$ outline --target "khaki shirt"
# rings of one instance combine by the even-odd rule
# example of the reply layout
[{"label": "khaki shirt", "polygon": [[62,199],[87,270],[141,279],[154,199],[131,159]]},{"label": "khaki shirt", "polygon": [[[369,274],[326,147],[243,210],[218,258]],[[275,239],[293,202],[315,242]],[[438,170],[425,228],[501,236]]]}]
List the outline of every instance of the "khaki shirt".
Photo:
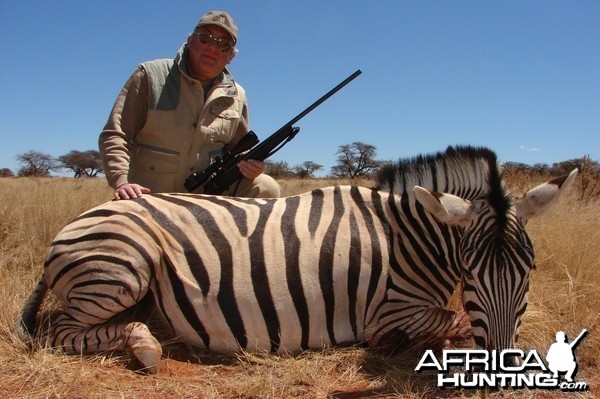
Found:
[{"label": "khaki shirt", "polygon": [[116,188],[126,183],[136,183],[148,188],[153,192],[186,192],[183,185],[185,178],[193,172],[205,169],[224,148],[231,149],[248,131],[248,109],[245,91],[225,69],[207,94],[199,81],[192,78],[187,68],[185,44],[174,59],[163,59],[142,63],[133,73],[121,91],[114,105],[108,120],[99,138],[99,146],[106,177],[111,187]]}]

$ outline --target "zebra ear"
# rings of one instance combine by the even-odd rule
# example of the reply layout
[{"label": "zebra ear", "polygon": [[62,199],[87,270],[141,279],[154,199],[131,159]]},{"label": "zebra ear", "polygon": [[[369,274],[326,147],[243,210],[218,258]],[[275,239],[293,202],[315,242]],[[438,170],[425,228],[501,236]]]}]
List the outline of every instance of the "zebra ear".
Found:
[{"label": "zebra ear", "polygon": [[474,218],[476,214],[475,208],[471,202],[467,200],[457,196],[445,193],[433,192],[419,186],[415,186],[414,191],[415,197],[420,204],[424,207],[426,211],[434,215],[439,221],[450,225],[467,226]]},{"label": "zebra ear", "polygon": [[577,175],[578,169],[574,169],[570,174],[551,180],[532,189],[516,200],[516,214],[524,223],[531,218],[539,215],[546,211],[562,194],[569,191]]}]

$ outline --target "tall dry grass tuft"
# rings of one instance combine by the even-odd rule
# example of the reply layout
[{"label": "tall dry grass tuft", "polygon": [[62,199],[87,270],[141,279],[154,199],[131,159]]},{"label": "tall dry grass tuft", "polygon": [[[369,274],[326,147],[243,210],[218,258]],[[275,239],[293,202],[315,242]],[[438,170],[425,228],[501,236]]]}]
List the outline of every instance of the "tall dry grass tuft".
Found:
[{"label": "tall dry grass tuft", "polygon": [[12,178],[1,178],[0,183],[0,280],[3,286],[0,296],[2,307],[0,314],[0,335],[3,344],[0,359],[0,364],[6,360],[4,350],[16,356],[26,348],[12,333],[11,329],[26,298],[40,276],[47,247],[58,231],[71,219],[87,209],[110,199],[111,192],[100,179]]},{"label": "tall dry grass tuft", "polygon": [[[299,355],[243,354],[232,358],[199,353],[184,354],[176,348],[163,362],[157,376],[140,376],[126,369],[126,359],[110,354],[89,357],[67,356],[47,350],[31,351],[13,335],[12,327],[24,301],[40,274],[47,246],[61,227],[83,211],[110,199],[112,193],[103,180],[1,178],[0,183],[0,312],[0,396],[16,398],[67,397],[110,398],[115,397],[174,398],[376,398],[400,397],[407,398],[461,397],[481,397],[478,391],[436,390],[433,374],[415,374],[413,370],[417,360],[416,355],[384,356],[372,350],[357,347],[310,351]],[[534,348],[544,355],[558,330],[564,330],[571,340],[585,327],[590,335],[577,347],[576,354],[580,367],[577,379],[587,381],[592,390],[579,394],[563,394],[553,391],[502,391],[489,393],[489,397],[547,398],[551,397],[590,398],[600,396],[600,374],[600,333],[598,326],[600,303],[600,239],[599,231],[600,202],[578,202],[576,192],[543,217],[530,221],[527,227],[537,252],[537,270],[532,274],[529,307],[523,319],[519,345],[524,350]],[[326,179],[282,180],[284,196],[340,182]],[[537,177],[511,176],[507,185],[518,194],[542,181]],[[50,300],[45,306],[46,311],[51,311],[60,305]],[[452,301],[453,308],[460,306],[459,301]],[[370,181],[359,183],[370,187]]]},{"label": "tall dry grass tuft", "polygon": [[[587,359],[580,367],[592,366],[597,368],[600,355],[600,290],[598,282],[600,281],[600,231],[597,226],[600,219],[600,203],[577,203],[571,205],[563,202],[561,208],[537,220],[532,220],[527,228],[534,239],[537,261],[537,269],[531,278],[532,292],[530,298],[530,306],[524,318],[524,335],[530,338],[535,347],[541,349],[554,339],[555,331],[563,330],[571,341],[585,328],[590,334],[577,348],[576,353],[583,355],[579,360]],[[571,194],[572,201],[577,194]]]}]

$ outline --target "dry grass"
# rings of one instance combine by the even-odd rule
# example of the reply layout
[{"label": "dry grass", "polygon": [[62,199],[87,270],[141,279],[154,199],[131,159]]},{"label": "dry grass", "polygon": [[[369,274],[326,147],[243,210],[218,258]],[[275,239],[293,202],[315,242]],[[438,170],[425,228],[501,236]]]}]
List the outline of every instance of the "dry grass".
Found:
[{"label": "dry grass", "polygon": [[[436,390],[433,376],[413,374],[416,356],[408,354],[396,357],[382,356],[371,350],[356,347],[307,352],[299,355],[244,354],[234,357],[223,357],[206,354],[186,354],[175,347],[161,365],[160,373],[155,376],[140,376],[126,369],[126,359],[116,355],[86,357],[68,356],[46,350],[31,351],[13,335],[12,327],[22,305],[39,275],[47,246],[59,229],[80,212],[111,198],[111,191],[102,179],[77,180],[69,179],[31,179],[1,178],[0,184],[0,280],[3,284],[0,296],[0,396],[15,398],[110,398],[114,397],[165,398],[359,398],[368,397],[387,398],[480,397],[483,393],[474,391]],[[576,351],[580,368],[576,379],[587,381],[592,390],[581,394],[546,391],[504,391],[489,393],[490,397],[538,398],[543,397],[596,397],[600,392],[600,335],[598,328],[600,301],[600,236],[600,207],[598,203],[583,204],[564,201],[544,217],[531,221],[528,229],[536,248],[538,270],[533,274],[529,307],[524,319],[520,342],[521,348],[534,348],[544,355],[557,330],[564,330],[571,339],[584,327],[591,332]],[[336,183],[332,180],[282,180],[284,194],[288,195]],[[518,192],[531,184],[520,180],[508,182]],[[56,309],[57,304],[51,301],[44,306],[46,310]]]}]

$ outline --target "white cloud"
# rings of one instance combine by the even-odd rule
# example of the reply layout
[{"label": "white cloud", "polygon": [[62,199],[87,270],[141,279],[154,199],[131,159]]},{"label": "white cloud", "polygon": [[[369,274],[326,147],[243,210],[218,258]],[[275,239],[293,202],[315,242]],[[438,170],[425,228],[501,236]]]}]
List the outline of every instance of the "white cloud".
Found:
[{"label": "white cloud", "polygon": [[519,148],[519,150],[529,152],[537,152],[542,151],[539,148],[535,147],[529,147],[522,145]]}]

